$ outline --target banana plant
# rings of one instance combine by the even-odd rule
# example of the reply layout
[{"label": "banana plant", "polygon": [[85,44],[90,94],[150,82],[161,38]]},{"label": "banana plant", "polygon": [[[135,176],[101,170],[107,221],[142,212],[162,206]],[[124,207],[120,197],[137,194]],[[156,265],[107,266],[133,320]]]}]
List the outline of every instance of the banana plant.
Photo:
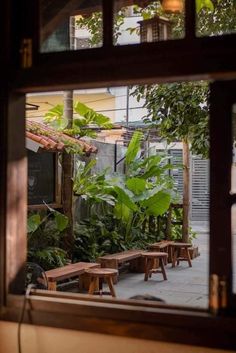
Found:
[{"label": "banana plant", "polygon": [[105,205],[104,214],[108,211],[113,211],[114,218],[119,221],[120,227],[127,242],[129,242],[132,235],[132,227],[142,228],[144,223],[149,221],[149,217],[156,217],[161,216],[167,211],[174,196],[173,187],[173,181],[166,172],[172,167],[165,155],[158,155],[146,157],[141,157],[141,147],[142,133],[137,131],[134,134],[127,149],[125,157],[126,171],[126,175],[118,173],[108,176],[107,169],[97,175],[92,174],[92,169],[96,162],[95,160],[89,162],[88,166],[83,166],[81,162],[78,163],[76,175],[74,179],[74,192],[79,196],[85,199],[89,202],[91,207],[95,205]]},{"label": "banana plant", "polygon": [[74,103],[73,110],[73,124],[71,129],[65,129],[68,124],[67,119],[63,115],[63,105],[59,104],[52,108],[46,113],[44,117],[44,121],[57,130],[68,134],[69,135],[83,137],[83,136],[96,137],[96,133],[92,128],[93,126],[105,129],[112,129],[112,124],[109,118],[102,114],[98,113],[91,108],[78,101]]}]

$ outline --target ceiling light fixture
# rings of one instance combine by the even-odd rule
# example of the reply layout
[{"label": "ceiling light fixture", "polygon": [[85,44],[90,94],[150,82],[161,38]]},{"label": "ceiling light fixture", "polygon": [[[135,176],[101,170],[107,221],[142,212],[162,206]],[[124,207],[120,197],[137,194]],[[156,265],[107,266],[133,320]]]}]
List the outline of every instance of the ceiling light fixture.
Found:
[{"label": "ceiling light fixture", "polygon": [[181,13],[183,10],[184,5],[183,4],[183,0],[162,0],[161,3],[162,8],[165,13]]}]

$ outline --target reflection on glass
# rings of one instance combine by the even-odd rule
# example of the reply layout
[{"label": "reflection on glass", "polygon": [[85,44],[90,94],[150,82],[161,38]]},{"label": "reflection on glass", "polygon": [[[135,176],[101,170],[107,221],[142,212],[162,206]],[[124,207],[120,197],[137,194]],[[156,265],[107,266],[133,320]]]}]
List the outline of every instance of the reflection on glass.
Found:
[{"label": "reflection on glass", "polygon": [[236,32],[236,6],[234,0],[221,0],[217,1],[213,0],[204,1],[200,0],[196,0],[196,32],[197,36],[217,36]]},{"label": "reflection on glass", "polygon": [[233,117],[232,120],[232,140],[233,145],[232,150],[232,159],[231,178],[231,193],[236,193],[236,104],[234,104],[232,110]]},{"label": "reflection on glass", "polygon": [[[124,6],[124,0],[115,0],[114,17],[114,30],[113,37],[114,45],[119,45],[136,44],[144,42],[154,42],[172,39],[179,39],[184,37],[184,12],[166,13],[161,5],[160,1],[145,1],[145,6],[141,7],[135,4],[128,6]],[[183,1],[181,1],[182,5]]]},{"label": "reflection on glass", "polygon": [[[72,248],[74,262],[93,262],[98,257],[121,252],[125,249],[149,249],[150,244],[159,243],[151,249],[165,249],[169,254],[165,268],[168,281],[157,273],[144,281],[144,264],[142,258],[138,256],[130,266],[123,264],[115,289],[118,299],[136,298],[143,295],[147,299],[155,296],[169,305],[178,305],[199,308],[208,308],[208,272],[209,250],[208,246],[209,174],[209,165],[207,160],[199,156],[208,151],[208,108],[207,104],[208,90],[208,82],[181,82],[124,87],[111,87],[77,90],[73,91],[73,129],[65,129],[66,122],[63,115],[69,96],[62,91],[27,94],[27,116],[26,125],[28,154],[32,156],[28,163],[29,171],[28,190],[29,200],[36,204],[53,199],[52,181],[62,186],[61,169],[47,168],[47,164],[53,161],[53,156],[45,156],[51,154],[58,158],[56,153],[47,151],[40,142],[47,142],[54,150],[59,135],[62,147],[74,137],[82,136],[89,141],[90,147],[97,146],[97,152],[91,154],[89,158],[75,149],[73,140],[73,151],[75,155],[74,201],[73,214],[75,221],[76,246]],[[190,251],[192,258],[192,268],[187,261],[181,261],[172,269],[171,245],[168,241],[181,241],[183,216],[182,203],[186,183],[189,189],[189,234],[188,241],[192,243]],[[183,152],[186,148],[179,136],[186,128],[190,128],[192,139],[192,153],[187,164],[189,168],[183,168]],[[36,230],[34,235],[38,237],[37,250],[30,248],[28,253],[36,258],[38,249],[48,251],[41,231],[51,230],[46,219],[43,227]],[[72,288],[73,282],[69,281],[62,289],[69,292]],[[127,154],[127,147],[137,130],[140,136],[134,139]],[[38,257],[36,263],[45,268],[45,260]],[[187,254],[183,250],[178,254],[182,260]],[[77,284],[73,291],[81,290]],[[41,195],[37,194],[41,185]],[[87,169],[86,180],[83,176]],[[62,141],[61,132],[65,133]],[[41,163],[46,158],[47,163]],[[81,184],[82,176],[85,182]],[[107,118],[111,119],[111,126]],[[170,202],[174,204],[170,209]],[[49,130],[51,135],[48,141]],[[189,175],[186,179],[186,170]]]},{"label": "reflection on glass", "polygon": [[236,205],[234,205],[231,210],[231,218],[232,236],[232,240],[233,258],[233,290],[235,294],[236,292]]},{"label": "reflection on glass", "polygon": [[103,19],[102,12],[102,0],[98,0],[94,2],[83,2],[67,1],[66,5],[58,7],[58,2],[55,0],[49,2],[46,0],[40,0],[41,19],[40,40],[41,44],[40,49],[41,52],[52,52],[85,49],[92,48],[101,46],[103,41],[102,38],[103,33],[102,28],[102,23]]}]

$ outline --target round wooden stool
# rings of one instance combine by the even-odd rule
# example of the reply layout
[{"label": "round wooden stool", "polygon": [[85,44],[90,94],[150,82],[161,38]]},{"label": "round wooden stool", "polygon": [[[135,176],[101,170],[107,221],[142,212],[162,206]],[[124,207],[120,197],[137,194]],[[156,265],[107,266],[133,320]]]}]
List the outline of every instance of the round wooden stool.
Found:
[{"label": "round wooden stool", "polygon": [[[99,293],[100,295],[105,294],[109,294],[113,296],[113,297],[117,297],[116,296],[113,284],[113,277],[117,276],[118,271],[116,269],[104,268],[93,268],[85,271],[85,273],[89,275],[90,277],[90,282],[88,294],[98,294],[94,292],[96,292],[99,287]],[[102,287],[104,279],[106,281],[109,287],[110,291],[111,292],[106,293],[102,291]]]},{"label": "round wooden stool", "polygon": [[[144,280],[147,281],[149,277],[153,276],[152,275],[152,273],[162,273],[164,280],[167,280],[164,263],[165,263],[168,255],[168,253],[162,252],[146,252],[142,253],[143,258],[144,256],[145,262],[145,273]],[[160,270],[157,269],[160,267]]]},{"label": "round wooden stool", "polygon": [[171,246],[172,254],[172,267],[176,267],[176,261],[178,266],[179,264],[179,262],[182,261],[187,261],[189,265],[189,267],[192,267],[191,260],[190,256],[189,249],[192,245],[188,243],[174,243],[169,246]]}]

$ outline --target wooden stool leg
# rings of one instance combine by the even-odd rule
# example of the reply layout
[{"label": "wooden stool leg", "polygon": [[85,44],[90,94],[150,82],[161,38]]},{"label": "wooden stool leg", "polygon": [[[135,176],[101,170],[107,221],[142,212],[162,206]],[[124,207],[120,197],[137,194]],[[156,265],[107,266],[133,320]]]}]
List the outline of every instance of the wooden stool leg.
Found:
[{"label": "wooden stool leg", "polygon": [[185,251],[187,256],[187,260],[189,265],[189,267],[193,267],[192,266],[190,255],[189,250],[186,246]]},{"label": "wooden stool leg", "polygon": [[99,283],[99,295],[102,295],[103,293],[103,289],[102,291],[103,287],[103,278],[100,278],[98,279]]},{"label": "wooden stool leg", "polygon": [[49,281],[48,284],[48,290],[51,290],[56,291],[57,289],[57,282],[53,281]]},{"label": "wooden stool leg", "polygon": [[106,280],[110,290],[112,297],[116,297],[115,289],[114,288],[113,284],[112,277],[107,277]]},{"label": "wooden stool leg", "polygon": [[145,260],[146,267],[145,265],[145,272],[144,281],[147,281],[148,279],[151,266],[151,262],[152,263],[147,257]]},{"label": "wooden stool leg", "polygon": [[88,294],[92,294],[91,295],[94,293],[96,286],[96,282],[97,284],[96,279],[95,277],[91,277],[91,281],[90,282]]},{"label": "wooden stool leg", "polygon": [[179,265],[179,261],[180,263],[179,258],[181,254],[181,248],[178,248],[177,251],[177,265]]},{"label": "wooden stool leg", "polygon": [[175,267],[177,256],[177,249],[173,249],[172,262],[172,267]]},{"label": "wooden stool leg", "polygon": [[167,279],[164,263],[163,258],[161,258],[159,259],[160,263],[161,271],[163,275],[164,280],[168,280]]},{"label": "wooden stool leg", "polygon": [[157,263],[156,259],[150,259],[149,262],[150,262],[149,271],[149,278],[153,277],[152,276],[152,272],[151,269],[157,268],[158,266],[157,267]]}]

